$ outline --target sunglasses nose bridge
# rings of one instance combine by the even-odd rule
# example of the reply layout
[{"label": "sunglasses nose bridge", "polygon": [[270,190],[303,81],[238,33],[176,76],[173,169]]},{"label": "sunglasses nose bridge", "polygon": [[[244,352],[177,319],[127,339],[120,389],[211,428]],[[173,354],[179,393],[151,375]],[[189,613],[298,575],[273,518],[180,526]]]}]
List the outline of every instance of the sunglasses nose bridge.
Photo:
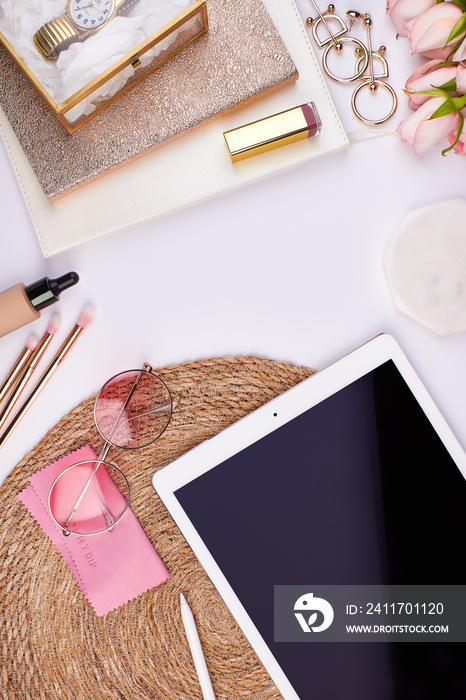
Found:
[{"label": "sunglasses nose bridge", "polygon": [[105,461],[109,451],[112,446],[111,442],[106,441],[98,457],[98,461]]}]

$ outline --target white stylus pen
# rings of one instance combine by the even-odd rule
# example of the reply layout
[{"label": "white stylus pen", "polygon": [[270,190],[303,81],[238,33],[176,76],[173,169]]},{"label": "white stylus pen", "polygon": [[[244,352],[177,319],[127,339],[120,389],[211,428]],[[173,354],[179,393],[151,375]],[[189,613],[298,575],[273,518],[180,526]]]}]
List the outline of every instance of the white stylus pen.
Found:
[{"label": "white stylus pen", "polygon": [[183,594],[184,593],[180,593],[181,613],[182,619],[185,629],[189,645],[203,695],[204,700],[215,700],[215,697],[203,652],[192,612]]}]

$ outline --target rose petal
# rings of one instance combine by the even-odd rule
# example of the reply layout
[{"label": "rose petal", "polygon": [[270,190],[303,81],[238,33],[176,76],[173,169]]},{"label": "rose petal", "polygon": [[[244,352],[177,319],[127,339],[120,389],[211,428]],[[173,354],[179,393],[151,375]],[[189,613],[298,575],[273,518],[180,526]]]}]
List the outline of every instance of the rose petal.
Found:
[{"label": "rose petal", "polygon": [[398,34],[402,36],[407,36],[405,25],[425,11],[436,4],[434,0],[387,0],[387,10]]},{"label": "rose petal", "polygon": [[448,140],[451,145],[455,144],[453,147],[454,152],[460,155],[466,155],[465,146],[466,134],[464,128],[463,128],[462,132],[458,141],[455,143],[457,135],[457,128],[451,131],[448,136]]},{"label": "rose petal", "polygon": [[454,152],[459,155],[466,155],[466,121],[465,121],[459,138],[457,142],[455,143],[457,135],[457,128],[451,131],[448,138],[450,145],[456,144],[453,147]]},{"label": "rose petal", "polygon": [[453,129],[458,128],[459,115],[455,112],[432,120],[426,120],[422,121],[416,131],[414,138],[414,150],[416,155],[420,155],[433,145],[438,145],[440,141],[448,135]]},{"label": "rose petal", "polygon": [[[439,87],[456,78],[457,71],[456,66],[441,67],[433,70],[428,69],[440,62],[437,60],[432,60],[427,63],[416,70],[406,83],[405,88],[409,93],[418,93]],[[411,108],[415,109],[426,102],[431,97],[423,94],[410,94],[408,103]]]},{"label": "rose petal", "polygon": [[407,83],[420,77],[424,75],[427,71],[431,70],[434,66],[441,63],[442,61],[438,59],[433,59],[419,66],[412,74],[408,79]]},{"label": "rose petal", "polygon": [[456,61],[460,62],[461,61],[466,60],[466,39],[464,40],[463,40],[460,46],[456,52],[455,52],[451,58],[452,61]]},{"label": "rose petal", "polygon": [[444,102],[444,98],[431,98],[425,104],[421,106],[407,119],[401,122],[398,127],[397,130],[401,137],[402,141],[409,144],[413,144],[416,132],[420,124],[424,119],[428,119]]},{"label": "rose petal", "polygon": [[407,25],[407,30],[412,53],[424,53],[427,51],[443,49],[446,42],[451,31],[457,22],[462,17],[463,12],[459,6],[452,2],[441,2],[424,12],[413,21]]},{"label": "rose petal", "polygon": [[464,64],[460,63],[457,68],[457,75],[456,79],[457,89],[458,92],[464,95],[466,94],[466,67]]},{"label": "rose petal", "polygon": [[451,48],[445,48],[441,49],[423,50],[422,55],[428,58],[434,59],[438,59],[442,61],[450,60],[449,57],[451,50]]},{"label": "rose petal", "polygon": [[422,53],[426,51],[433,50],[444,49],[448,37],[456,23],[453,19],[448,18],[446,19],[438,20],[427,29],[423,34],[419,36],[416,42],[411,43],[411,47],[414,53]]}]

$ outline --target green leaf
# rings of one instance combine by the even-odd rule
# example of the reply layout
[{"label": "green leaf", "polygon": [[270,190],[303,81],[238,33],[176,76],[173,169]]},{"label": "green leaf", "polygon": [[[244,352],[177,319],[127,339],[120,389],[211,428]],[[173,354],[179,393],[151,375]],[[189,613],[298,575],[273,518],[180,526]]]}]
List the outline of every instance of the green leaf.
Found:
[{"label": "green leaf", "polygon": [[454,45],[451,49],[447,57],[448,60],[457,50],[458,50],[461,45],[463,41],[463,39],[462,39]]},{"label": "green leaf", "polygon": [[439,89],[449,92],[456,92],[456,78],[454,78],[440,86],[439,85]]},{"label": "green leaf", "polygon": [[404,91],[410,94],[421,94],[428,95],[434,97],[443,97],[447,100],[451,98],[450,97],[449,93],[444,90],[440,88],[435,88],[435,89],[423,91],[420,91],[416,93],[411,93],[408,91]]},{"label": "green leaf", "polygon": [[466,106],[466,95],[462,95],[464,96],[453,98],[451,98],[451,99],[455,106],[458,112]]},{"label": "green leaf", "polygon": [[445,61],[430,67],[422,74],[426,75],[432,71],[433,71],[439,68],[457,66],[458,62],[449,61]]},{"label": "green leaf", "polygon": [[452,41],[466,32],[466,14],[463,14],[462,16],[454,26],[445,44],[445,47]]},{"label": "green leaf", "polygon": [[429,119],[431,120],[442,117],[455,112],[458,112],[458,110],[452,99],[447,99],[443,104],[439,106],[437,110],[433,113]]},{"label": "green leaf", "polygon": [[466,95],[456,98],[448,97],[437,109],[431,116],[429,120],[442,117],[455,112],[461,114],[460,111],[462,109],[466,106]]},{"label": "green leaf", "polygon": [[464,117],[460,111],[459,115],[460,117],[459,124],[455,140],[451,145],[442,151],[442,156],[445,156],[447,152],[448,152],[454,148],[460,137],[463,129],[464,123]]},{"label": "green leaf", "polygon": [[459,6],[463,11],[466,11],[466,0],[452,0],[452,2],[453,2]]}]

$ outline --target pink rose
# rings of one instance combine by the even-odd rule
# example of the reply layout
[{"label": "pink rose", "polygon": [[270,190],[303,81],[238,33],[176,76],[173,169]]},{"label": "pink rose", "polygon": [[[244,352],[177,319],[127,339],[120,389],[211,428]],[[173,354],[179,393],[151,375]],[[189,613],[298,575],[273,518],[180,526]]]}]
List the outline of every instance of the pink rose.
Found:
[{"label": "pink rose", "polygon": [[457,88],[457,92],[463,95],[466,95],[466,67],[463,63],[459,63],[457,69],[456,84]]},{"label": "pink rose", "polygon": [[400,36],[407,36],[405,25],[425,11],[436,4],[436,0],[387,0],[387,5],[386,10],[390,17],[394,25],[397,32]]},{"label": "pink rose", "polygon": [[[432,58],[446,58],[449,52],[449,48],[444,48],[448,38],[453,28],[463,15],[462,9],[455,2],[440,2],[427,10],[406,25],[407,34],[409,39],[410,46],[413,54],[423,54]],[[458,37],[449,43],[458,42]]]},{"label": "pink rose", "polygon": [[466,39],[464,40],[463,40],[461,44],[457,50],[453,55],[451,58],[452,61],[459,61],[457,62],[464,61],[466,58]]},{"label": "pink rose", "polygon": [[[438,59],[433,59],[418,68],[408,79],[405,86],[406,93],[418,93],[440,87],[453,79],[457,78],[457,66],[451,66],[435,68],[442,61]],[[408,104],[412,109],[416,109],[430,99],[430,95],[420,94],[408,94],[409,99]]]},{"label": "pink rose", "polygon": [[459,123],[459,114],[456,112],[437,118],[430,120],[431,115],[446,101],[441,97],[437,98],[431,98],[417,109],[410,117],[399,124],[397,130],[401,137],[402,141],[414,146],[415,155],[419,155],[425,151],[431,146],[436,145],[444,138],[448,137],[451,132],[457,130]]},{"label": "pink rose", "polygon": [[[454,152],[460,155],[466,155],[466,122],[465,122],[459,139],[453,148]],[[455,129],[447,136],[451,146],[455,142],[457,135],[457,129]]]}]

